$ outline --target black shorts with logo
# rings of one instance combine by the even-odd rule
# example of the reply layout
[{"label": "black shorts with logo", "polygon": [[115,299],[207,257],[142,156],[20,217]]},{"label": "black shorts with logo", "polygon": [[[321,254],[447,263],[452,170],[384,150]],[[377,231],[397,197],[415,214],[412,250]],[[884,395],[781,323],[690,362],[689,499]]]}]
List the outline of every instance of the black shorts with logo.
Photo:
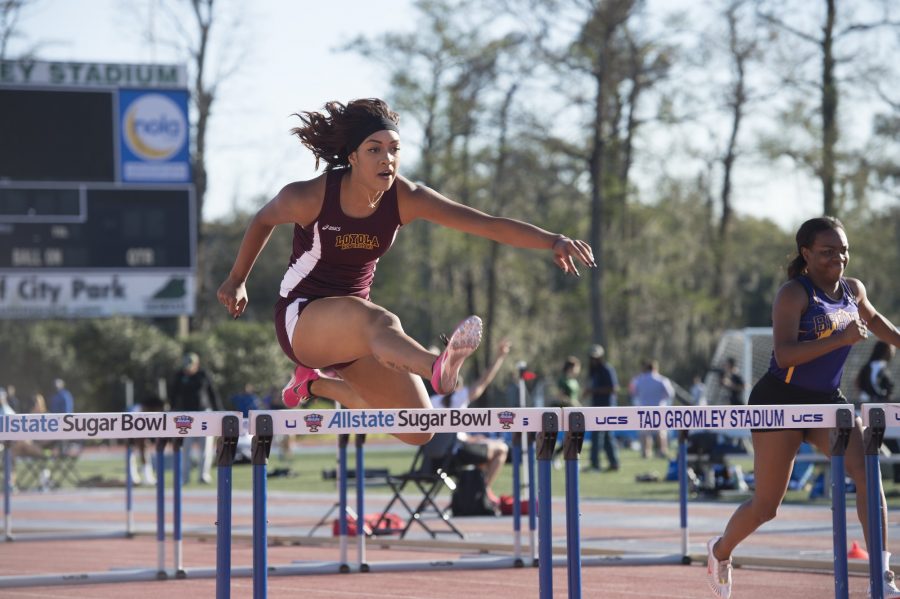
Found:
[{"label": "black shorts with logo", "polygon": [[[748,400],[748,405],[753,406],[782,405],[811,405],[834,404],[850,404],[839,388],[832,391],[820,391],[808,389],[787,383],[768,372],[754,386]],[[786,428],[784,429],[750,429],[754,432],[763,432],[793,430],[803,433],[805,438],[810,429],[794,428]]]}]

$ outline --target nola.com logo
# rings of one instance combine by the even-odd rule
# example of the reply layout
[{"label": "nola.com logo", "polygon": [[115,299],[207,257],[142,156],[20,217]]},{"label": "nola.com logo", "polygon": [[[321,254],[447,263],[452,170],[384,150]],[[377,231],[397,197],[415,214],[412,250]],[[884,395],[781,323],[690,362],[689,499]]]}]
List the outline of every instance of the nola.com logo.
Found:
[{"label": "nola.com logo", "polygon": [[125,112],[122,125],[125,139],[129,148],[136,156],[145,160],[158,161],[169,159],[182,149],[187,139],[188,125],[184,114],[173,100],[163,94],[150,93],[141,96],[134,100]]}]

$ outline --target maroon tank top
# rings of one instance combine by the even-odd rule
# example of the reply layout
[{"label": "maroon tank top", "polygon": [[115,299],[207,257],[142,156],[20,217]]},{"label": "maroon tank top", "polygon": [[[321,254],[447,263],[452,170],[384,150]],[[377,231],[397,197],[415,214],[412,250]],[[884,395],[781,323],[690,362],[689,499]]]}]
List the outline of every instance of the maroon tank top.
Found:
[{"label": "maroon tank top", "polygon": [[352,218],[343,213],[340,203],[341,181],[347,168],[327,172],[325,195],[318,217],[305,228],[295,223],[292,256],[280,288],[280,296],[292,300],[299,297],[314,298],[341,296],[355,296],[367,300],[378,260],[392,245],[401,224],[397,199],[396,181],[383,195],[375,211],[366,218]]}]

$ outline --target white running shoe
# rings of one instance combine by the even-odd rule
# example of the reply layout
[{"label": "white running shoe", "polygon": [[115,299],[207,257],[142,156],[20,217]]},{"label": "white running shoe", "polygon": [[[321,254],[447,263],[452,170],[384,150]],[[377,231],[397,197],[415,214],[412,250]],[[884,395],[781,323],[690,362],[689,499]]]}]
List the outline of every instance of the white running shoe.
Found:
[{"label": "white running shoe", "polygon": [[458,374],[465,359],[477,349],[481,341],[483,325],[482,320],[477,316],[473,315],[465,319],[458,325],[449,339],[446,347],[433,364],[431,384],[435,392],[442,395],[452,393],[457,387]]},{"label": "white running shoe", "polygon": [[732,563],[731,559],[720,561],[714,555],[713,548],[721,537],[717,536],[709,540],[707,544],[708,552],[708,583],[715,596],[724,599],[730,599],[731,595],[732,581]]},{"label": "white running shoe", "polygon": [[[900,598],[900,589],[896,586],[894,578],[894,573],[887,569],[884,573],[884,585],[883,587],[884,591],[883,595],[884,599],[895,599]],[[867,593],[867,599],[870,599],[872,595],[870,587]]]}]

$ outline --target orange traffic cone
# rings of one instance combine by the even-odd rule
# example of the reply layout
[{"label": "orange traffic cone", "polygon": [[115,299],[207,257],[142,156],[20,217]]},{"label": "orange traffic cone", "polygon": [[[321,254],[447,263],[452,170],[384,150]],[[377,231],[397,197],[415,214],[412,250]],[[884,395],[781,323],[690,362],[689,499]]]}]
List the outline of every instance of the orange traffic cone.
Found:
[{"label": "orange traffic cone", "polygon": [[850,549],[848,552],[848,558],[853,559],[862,559],[867,560],[869,557],[868,552],[859,546],[858,542],[853,541]]}]

